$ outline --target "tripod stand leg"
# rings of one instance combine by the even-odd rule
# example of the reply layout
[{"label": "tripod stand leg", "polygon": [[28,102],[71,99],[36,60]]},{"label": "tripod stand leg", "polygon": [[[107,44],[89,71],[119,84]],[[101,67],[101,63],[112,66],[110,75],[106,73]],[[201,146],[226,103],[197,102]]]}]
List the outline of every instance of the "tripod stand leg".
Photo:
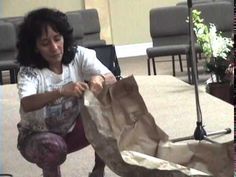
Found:
[{"label": "tripod stand leg", "polygon": [[207,141],[214,144],[220,144],[217,142],[212,140],[206,136],[205,136],[203,140]]},{"label": "tripod stand leg", "polygon": [[[208,134],[205,130],[203,125],[202,124],[202,115],[199,98],[198,81],[197,64],[195,47],[193,19],[192,18],[192,0],[187,0],[188,8],[189,26],[189,36],[190,34],[189,40],[189,44],[190,48],[188,57],[187,58],[187,64],[188,68],[191,67],[192,73],[192,81],[194,85],[195,94],[196,108],[197,118],[196,127],[193,136],[189,136],[181,138],[178,138],[170,140],[170,141],[175,142],[188,140],[192,140],[193,139],[199,141],[206,140],[214,143],[216,143],[208,138],[210,136],[216,135],[225,134],[231,133],[231,129],[229,128],[224,129],[226,130],[214,132]],[[190,66],[189,64],[190,62]]]},{"label": "tripod stand leg", "polygon": [[176,142],[188,140],[193,140],[194,138],[194,136],[187,136],[185,137],[177,138],[169,140],[172,142]]},{"label": "tripod stand leg", "polygon": [[211,136],[223,134],[227,134],[231,133],[231,129],[230,128],[226,128],[226,129],[219,131],[211,132],[206,134],[208,135],[205,136]]},{"label": "tripod stand leg", "polygon": [[203,135],[203,139],[195,139],[197,138],[193,136],[189,136],[178,138],[173,139],[169,140],[172,142],[176,142],[190,140],[200,140],[198,141],[204,140],[208,141],[212,143],[218,143],[208,138],[209,136],[220,135],[228,134],[232,132],[233,131],[229,128],[225,128],[227,129],[222,130],[209,133],[206,133],[206,135]]}]

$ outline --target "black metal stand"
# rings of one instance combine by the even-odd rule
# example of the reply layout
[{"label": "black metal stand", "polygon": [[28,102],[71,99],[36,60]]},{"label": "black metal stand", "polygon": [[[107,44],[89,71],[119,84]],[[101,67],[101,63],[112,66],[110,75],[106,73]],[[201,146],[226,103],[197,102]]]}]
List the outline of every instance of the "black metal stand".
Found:
[{"label": "black metal stand", "polygon": [[197,114],[197,118],[196,127],[193,135],[180,138],[173,139],[170,141],[175,142],[187,140],[191,140],[191,139],[200,141],[202,140],[206,140],[213,143],[217,143],[208,138],[210,136],[223,134],[227,134],[231,133],[231,129],[230,128],[226,128],[225,130],[218,131],[210,133],[207,133],[205,130],[203,125],[202,124],[202,116],[199,99],[198,83],[197,74],[196,54],[195,49],[195,44],[193,27],[192,14],[192,0],[187,0],[188,7],[189,23],[189,32],[190,38],[189,36],[190,52],[190,57],[192,61],[192,77],[194,84],[195,94],[196,108]]}]

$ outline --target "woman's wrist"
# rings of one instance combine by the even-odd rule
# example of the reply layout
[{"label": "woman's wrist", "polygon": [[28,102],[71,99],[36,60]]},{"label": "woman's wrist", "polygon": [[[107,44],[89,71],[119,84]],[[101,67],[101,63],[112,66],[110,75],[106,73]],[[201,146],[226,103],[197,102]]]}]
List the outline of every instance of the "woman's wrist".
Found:
[{"label": "woman's wrist", "polygon": [[58,92],[61,98],[63,95],[63,86],[62,86],[58,88]]},{"label": "woman's wrist", "polygon": [[99,76],[103,79],[103,83],[105,83],[106,79],[104,75],[100,74]]}]

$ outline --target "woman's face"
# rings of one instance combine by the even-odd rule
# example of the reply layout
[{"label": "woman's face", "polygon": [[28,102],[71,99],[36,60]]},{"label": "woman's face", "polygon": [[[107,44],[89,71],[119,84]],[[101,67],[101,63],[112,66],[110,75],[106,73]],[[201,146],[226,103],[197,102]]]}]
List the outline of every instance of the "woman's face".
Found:
[{"label": "woman's face", "polygon": [[38,51],[41,55],[49,64],[49,66],[53,66],[59,64],[61,64],[62,58],[64,51],[64,39],[62,35],[60,33],[56,32],[48,25],[45,31],[43,29],[42,36],[37,39],[36,42],[36,51]]}]

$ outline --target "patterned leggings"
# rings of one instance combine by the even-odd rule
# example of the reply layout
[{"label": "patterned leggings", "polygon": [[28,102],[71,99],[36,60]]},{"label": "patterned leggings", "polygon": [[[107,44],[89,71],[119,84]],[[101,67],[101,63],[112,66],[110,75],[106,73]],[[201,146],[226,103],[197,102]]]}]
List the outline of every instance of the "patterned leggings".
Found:
[{"label": "patterned leggings", "polygon": [[[43,177],[61,177],[60,169],[60,165],[66,160],[66,156],[67,154],[81,149],[89,145],[89,143],[85,136],[84,129],[80,118],[78,120],[73,130],[64,137],[62,137],[53,133],[46,132],[33,134],[26,138],[20,150],[23,157],[28,161],[37,164],[43,171]],[[104,163],[95,152],[95,168],[103,168],[106,167]]]}]

